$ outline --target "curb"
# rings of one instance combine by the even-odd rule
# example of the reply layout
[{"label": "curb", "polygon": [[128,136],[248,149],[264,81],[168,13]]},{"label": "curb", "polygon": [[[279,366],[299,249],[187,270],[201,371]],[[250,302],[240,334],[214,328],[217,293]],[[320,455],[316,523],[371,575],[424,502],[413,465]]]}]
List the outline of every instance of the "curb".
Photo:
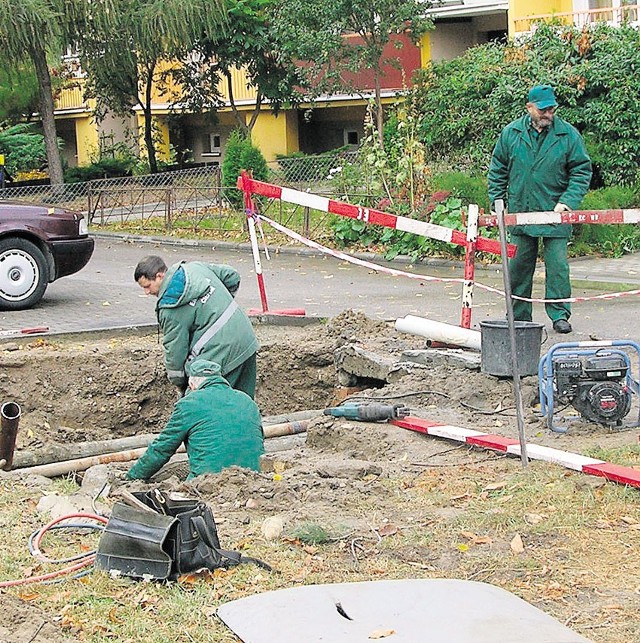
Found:
[{"label": "curb", "polygon": [[[527,455],[529,459],[538,460],[560,465],[587,474],[602,477],[613,482],[640,488],[640,470],[629,467],[608,463],[604,461],[557,449],[527,443]],[[441,437],[492,450],[515,456],[521,456],[520,441],[494,434],[490,434],[451,425],[444,425],[416,417],[409,416],[403,419],[394,419],[389,421],[390,424],[434,437]]]}]

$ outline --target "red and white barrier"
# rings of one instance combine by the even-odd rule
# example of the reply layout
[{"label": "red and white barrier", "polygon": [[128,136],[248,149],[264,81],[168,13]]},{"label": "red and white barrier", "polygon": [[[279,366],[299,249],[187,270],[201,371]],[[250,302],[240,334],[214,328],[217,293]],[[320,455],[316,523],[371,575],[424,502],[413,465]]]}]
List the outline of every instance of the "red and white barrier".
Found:
[{"label": "red and white barrier", "polygon": [[[607,210],[583,210],[563,212],[533,212],[508,214],[504,215],[504,222],[506,226],[545,224],[633,224],[640,223],[640,209],[611,209]],[[494,227],[498,225],[497,216],[492,214],[488,216],[481,216],[478,222],[481,227]]]},{"label": "red and white barrier", "polygon": [[[244,172],[238,182],[238,187],[251,193],[318,210],[363,221],[367,223],[380,225],[461,246],[467,246],[467,235],[463,232],[434,224],[391,214],[378,210],[350,204],[328,198],[270,184],[250,178]],[[483,237],[476,237],[476,250],[497,254],[501,254],[500,242]],[[516,248],[513,244],[508,244],[508,257],[514,257]]]},{"label": "red and white barrier", "polygon": [[[640,488],[640,470],[629,467],[613,464],[597,459],[548,447],[532,444],[527,444],[527,456],[531,459],[554,463],[587,474],[603,477],[611,481]],[[388,420],[391,424],[427,435],[444,438],[520,457],[521,448],[518,440],[498,435],[481,432],[451,425],[444,425],[420,418],[411,416],[405,418]]]}]

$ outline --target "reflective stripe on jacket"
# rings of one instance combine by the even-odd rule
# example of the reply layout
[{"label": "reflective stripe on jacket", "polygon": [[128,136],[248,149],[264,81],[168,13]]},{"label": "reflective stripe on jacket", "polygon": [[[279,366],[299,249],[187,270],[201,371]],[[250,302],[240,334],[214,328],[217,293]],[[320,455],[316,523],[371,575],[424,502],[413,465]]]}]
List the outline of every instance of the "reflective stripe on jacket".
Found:
[{"label": "reflective stripe on jacket", "polygon": [[223,376],[232,371],[257,352],[258,343],[249,319],[237,305],[233,298],[239,286],[240,276],[232,267],[224,265],[209,264],[202,262],[183,262],[169,267],[161,284],[156,307],[156,313],[163,336],[164,358],[168,379],[177,386],[183,386],[187,383],[186,366],[196,356],[219,363]]}]

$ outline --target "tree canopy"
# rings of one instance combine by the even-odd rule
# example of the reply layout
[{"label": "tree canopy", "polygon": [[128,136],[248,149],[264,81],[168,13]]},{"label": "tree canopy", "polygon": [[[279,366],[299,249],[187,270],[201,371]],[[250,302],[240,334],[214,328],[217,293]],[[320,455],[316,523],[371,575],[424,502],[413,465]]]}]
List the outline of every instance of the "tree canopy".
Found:
[{"label": "tree canopy", "polygon": [[38,83],[39,93],[39,110],[41,118],[47,154],[49,173],[52,184],[63,183],[62,164],[59,151],[55,125],[52,81],[48,63],[48,56],[55,56],[58,60],[70,40],[70,36],[76,21],[81,0],[22,0],[18,3],[7,0],[0,0],[0,40],[3,45],[4,56],[14,64],[29,63],[33,66]]},{"label": "tree canopy", "polygon": [[[304,84],[304,74],[302,68],[279,39],[280,32],[273,28],[273,0],[226,0],[227,20],[216,33],[209,33],[196,44],[193,51],[179,72],[180,82],[186,93],[185,108],[199,110],[216,108],[223,103],[218,89],[221,78],[226,82],[230,103],[238,124],[245,134],[249,134],[264,102],[268,101],[270,109],[277,113],[284,104],[294,104],[302,98],[300,91]],[[232,68],[242,69],[246,74],[248,84],[256,89],[256,104],[250,119],[246,122],[237,109],[233,90]]]},{"label": "tree canopy", "polygon": [[[316,91],[332,93],[348,85],[344,77],[344,71],[356,72],[364,69],[373,72],[375,87],[376,128],[382,141],[383,111],[381,99],[381,82],[384,72],[384,51],[393,34],[406,34],[416,43],[423,34],[434,27],[432,20],[425,16],[425,9],[431,4],[412,0],[278,0],[274,27],[280,34],[279,39],[285,49],[292,57],[308,62],[307,71],[312,77]],[[355,35],[356,39],[344,36]]]},{"label": "tree canopy", "polygon": [[131,114],[137,108],[142,112],[144,120],[144,140],[151,172],[157,172],[157,164],[152,111],[153,89],[161,95],[170,91],[172,70],[178,61],[185,57],[203,35],[216,33],[226,20],[224,4],[217,0],[95,0],[86,3],[82,23],[82,30],[78,34],[82,67],[87,73],[87,95],[96,99],[98,118],[103,117],[108,110],[118,115]]}]

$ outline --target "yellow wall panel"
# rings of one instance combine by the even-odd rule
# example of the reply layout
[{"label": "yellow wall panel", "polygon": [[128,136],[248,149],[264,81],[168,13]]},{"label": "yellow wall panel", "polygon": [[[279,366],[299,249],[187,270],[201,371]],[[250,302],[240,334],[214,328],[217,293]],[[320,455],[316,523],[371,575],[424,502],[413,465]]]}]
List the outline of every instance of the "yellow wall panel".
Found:
[{"label": "yellow wall panel", "polygon": [[252,131],[252,143],[257,146],[268,161],[276,160],[276,154],[287,154],[298,151],[298,140],[297,111],[280,112],[277,116],[268,111],[260,113]]},{"label": "yellow wall panel", "polygon": [[99,139],[97,126],[91,116],[79,116],[75,121],[77,152],[77,162],[79,166],[87,165],[91,163],[92,157],[97,154],[99,147]]}]

